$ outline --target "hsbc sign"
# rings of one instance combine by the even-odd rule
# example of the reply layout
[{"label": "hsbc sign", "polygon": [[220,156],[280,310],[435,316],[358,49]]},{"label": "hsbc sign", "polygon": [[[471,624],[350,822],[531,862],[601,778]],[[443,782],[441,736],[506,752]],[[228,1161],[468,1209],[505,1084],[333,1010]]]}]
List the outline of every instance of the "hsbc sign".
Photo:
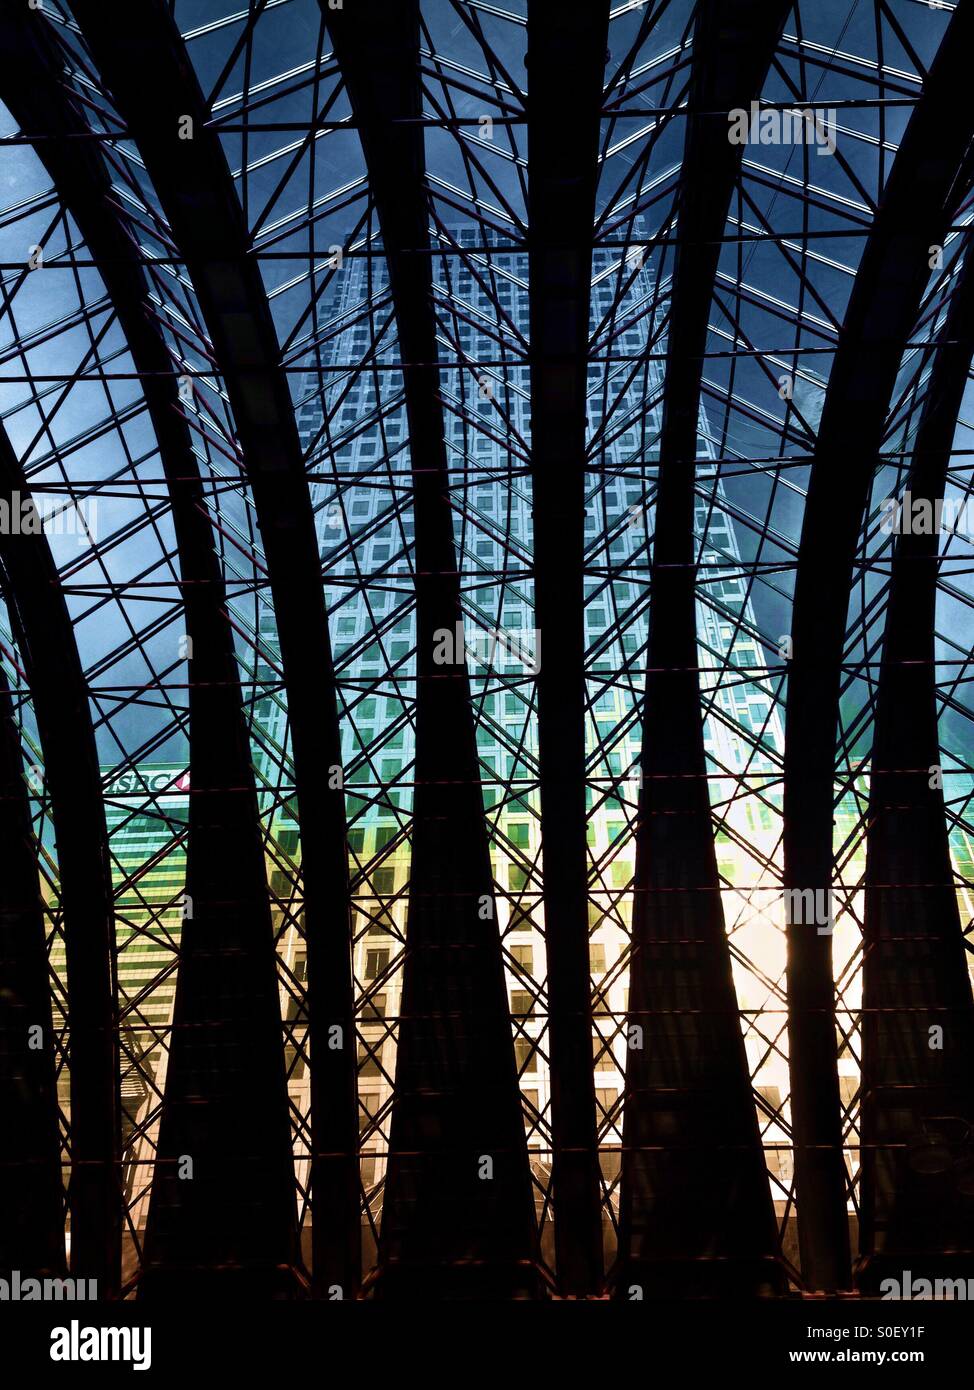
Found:
[{"label": "hsbc sign", "polygon": [[112,797],[166,793],[171,794],[187,794],[190,786],[189,773],[174,767],[151,771],[131,770],[120,775],[108,784],[105,795]]}]

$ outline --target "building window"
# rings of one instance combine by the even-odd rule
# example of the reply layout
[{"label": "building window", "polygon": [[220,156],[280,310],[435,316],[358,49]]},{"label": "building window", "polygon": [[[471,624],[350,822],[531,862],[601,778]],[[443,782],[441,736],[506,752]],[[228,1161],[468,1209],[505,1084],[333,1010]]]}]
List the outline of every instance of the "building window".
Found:
[{"label": "building window", "polygon": [[528,973],[533,972],[533,947],[530,945],[514,945],[510,948],[512,957],[516,963]]},{"label": "building window", "polygon": [[288,1083],[300,1081],[305,1075],[305,1060],[295,1047],[289,1045],[285,1050],[285,1056]]},{"label": "building window", "polygon": [[539,1102],[539,1093],[535,1090],[527,1090],[522,1093],[526,1106],[524,1116],[525,1126],[527,1130],[532,1130],[537,1123],[537,1117]]},{"label": "building window", "polygon": [[365,1022],[384,1020],[386,1016],[387,998],[386,993],[377,993],[364,1002],[362,1017]]},{"label": "building window", "polygon": [[379,868],[373,870],[370,876],[373,893],[377,896],[389,896],[394,892],[395,872],[392,868]]},{"label": "building window", "polygon": [[382,1074],[380,1064],[382,1053],[382,1043],[375,1044],[370,1048],[363,1042],[358,1043],[358,1070],[360,1076],[372,1076],[377,1077]]},{"label": "building window", "polygon": [[595,1092],[597,1103],[603,1108],[607,1115],[610,1113],[618,1098],[618,1091],[613,1088],[596,1088]]},{"label": "building window", "polygon": [[359,1116],[360,1134],[365,1132],[372,1122],[378,1108],[379,1098],[377,1094],[371,1093],[359,1094]]},{"label": "building window", "polygon": [[290,988],[296,988],[298,997],[288,994],[286,1010],[286,1021],[291,1022],[307,1022],[307,1014],[303,997],[304,991],[303,987],[307,979],[307,961],[305,955],[297,955],[294,962],[293,971],[297,985]]},{"label": "building window", "polygon": [[513,1015],[520,1018],[534,1018],[534,1001],[531,993],[523,990],[514,990],[511,994],[511,1010]]},{"label": "building window", "polygon": [[296,830],[289,830],[279,829],[276,833],[276,837],[281,851],[292,858],[298,849],[299,841],[299,832]]},{"label": "building window", "polygon": [[388,949],[369,949],[366,953],[366,961],[365,976],[366,980],[373,980],[380,976],[386,969],[389,963],[390,953]]}]

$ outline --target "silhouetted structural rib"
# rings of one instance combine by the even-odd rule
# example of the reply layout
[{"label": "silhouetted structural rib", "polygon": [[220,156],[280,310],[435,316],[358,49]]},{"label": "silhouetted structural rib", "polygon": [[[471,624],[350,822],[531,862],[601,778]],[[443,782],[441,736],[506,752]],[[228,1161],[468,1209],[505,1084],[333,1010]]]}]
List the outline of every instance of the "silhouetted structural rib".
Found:
[{"label": "silhouetted structural rib", "polygon": [[[796,577],[784,768],[784,877],[792,905],[809,902],[809,889],[821,903],[831,891],[835,756],[845,631],[856,550],[897,372],[929,278],[931,246],[941,244],[964,190],[974,118],[970,103],[959,102],[974,38],[974,5],[962,0],[951,19],[895,158],[852,290],[830,376],[811,470]],[[833,1291],[851,1283],[841,1116],[837,1070],[831,937],[816,924],[794,920],[801,915],[793,905],[787,932],[791,1095],[802,1272],[807,1287]]]},{"label": "silhouetted structural rib", "polygon": [[37,21],[9,12],[0,19],[0,95],[25,134],[40,136],[36,150],[76,222],[106,286],[140,378],[170,491],[189,650],[190,806],[186,854],[187,917],[183,925],[173,1024],[175,1039],[162,1120],[162,1136],[176,1153],[196,1153],[199,1160],[192,1182],[180,1179],[171,1162],[161,1164],[154,1175],[141,1292],[162,1292],[173,1277],[184,1292],[187,1275],[177,1251],[182,1223],[190,1223],[196,1245],[193,1280],[247,1285],[255,1291],[277,1282],[278,1230],[295,1242],[293,1197],[279,1191],[277,1205],[265,1199],[262,1156],[237,1152],[220,1165],[193,1149],[192,1119],[182,1112],[199,1101],[179,1094],[181,1065],[208,1076],[210,1124],[223,1143],[232,1131],[241,1101],[258,1134],[287,1135],[286,1094],[281,1073],[279,1012],[271,920],[249,743],[224,583],[187,422],[181,412],[176,372],[152,311],[137,244],[125,227],[99,147],[58,73],[58,53]]},{"label": "silhouetted structural rib", "polygon": [[[353,1293],[361,1275],[354,1032],[344,794],[335,772],[341,765],[334,679],[314,522],[295,419],[266,295],[219,138],[208,126],[203,95],[167,6],[152,2],[141,7],[137,24],[120,26],[101,4],[80,0],[75,10],[94,60],[141,155],[195,289],[229,399],[261,530],[284,670],[301,835],[311,1048],[312,1228],[315,1282]],[[160,1161],[174,1174],[181,1154],[194,1155],[196,1188],[176,1207],[178,1176],[167,1192],[166,1215],[147,1240],[151,1260],[182,1271],[199,1261],[200,1221],[212,1232],[211,1253],[223,1242],[242,1241],[249,1226],[261,1235],[249,1252],[239,1244],[238,1263],[280,1269],[280,1288],[286,1289],[296,1256],[293,1171],[273,949],[263,912],[240,921],[229,911],[223,919],[228,951],[237,939],[253,956],[236,981],[228,977],[206,945],[201,925],[183,962],[165,1120],[160,1135]],[[253,803],[242,795],[232,826],[219,827],[212,803],[198,812],[209,834],[222,837],[220,854],[230,853],[237,836],[251,843]],[[236,1208],[233,1234],[217,1213],[204,1214],[204,1178],[229,1214]],[[223,753],[229,758],[244,756],[233,732]],[[200,768],[206,787],[222,774],[213,764]],[[224,1034],[219,1058],[210,1048],[214,1026]],[[242,897],[251,902],[257,887],[251,869]],[[215,893],[216,883],[202,878],[197,891]],[[179,139],[187,117],[192,120],[192,139]],[[217,872],[201,863],[199,874]]]},{"label": "silhouetted structural rib", "polygon": [[[119,1081],[115,1010],[115,952],[112,887],[99,765],[85,679],[56,566],[45,534],[11,534],[0,531],[0,581],[30,692],[44,761],[43,773],[55,830],[67,983],[71,1169],[68,1195],[71,1224],[71,1275],[97,1281],[99,1297],[109,1297],[118,1289],[120,1269],[122,1204],[119,1162]],[[31,496],[20,464],[5,430],[0,429],[0,496],[10,508],[22,508]],[[53,1049],[52,1036],[46,1035],[45,1049]]]},{"label": "silhouetted structural rib", "polygon": [[594,216],[609,4],[599,0],[580,5],[530,0],[528,11],[529,280],[531,367],[531,444],[533,489],[536,620],[539,632],[538,725],[553,1155],[552,1185],[557,1268],[560,1287],[567,1293],[593,1293],[601,1289],[603,1269],[599,1158],[595,1112],[587,894],[584,626],[584,554],[587,368]]},{"label": "silhouetted structural rib", "polygon": [[404,379],[413,487],[418,654],[411,869],[399,1036],[375,1295],[383,1298],[505,1297],[536,1292],[536,1234],[531,1180],[498,929],[465,651],[454,651],[455,663],[438,665],[433,656],[463,623],[438,368],[422,125],[419,5],[413,0],[359,0],[338,12],[322,4],[360,135],[389,271]]},{"label": "silhouetted structural rib", "polygon": [[0,1277],[8,1279],[14,1269],[26,1277],[58,1276],[65,1272],[64,1197],[61,1174],[56,1074],[46,936],[36,849],[20,733],[8,681],[0,666],[0,843],[3,847],[3,872],[0,876]]},{"label": "silhouetted structural rib", "polygon": [[928,502],[931,514],[943,499],[951,450],[974,352],[974,264],[968,247],[941,331],[914,444],[901,532],[894,542],[882,659],[876,691],[867,839],[863,977],[864,995],[862,1083],[859,1286],[874,1294],[882,1278],[909,1268],[915,1277],[970,1277],[974,1272],[974,1146],[974,1004],[952,869],[944,793],[937,771],[940,766],[935,628],[941,529],[910,529],[910,508]]},{"label": "silhouetted structural rib", "polygon": [[725,932],[708,784],[697,655],[694,511],[700,394],[712,296],[729,202],[741,165],[741,147],[730,143],[728,112],[758,99],[790,6],[780,0],[721,0],[698,11],[678,212],[680,237],[673,274],[651,582],[651,603],[636,856],[617,1288],[624,1299],[635,1284],[648,1296],[754,1295],[779,1290],[783,1279],[773,1260],[776,1230]]}]

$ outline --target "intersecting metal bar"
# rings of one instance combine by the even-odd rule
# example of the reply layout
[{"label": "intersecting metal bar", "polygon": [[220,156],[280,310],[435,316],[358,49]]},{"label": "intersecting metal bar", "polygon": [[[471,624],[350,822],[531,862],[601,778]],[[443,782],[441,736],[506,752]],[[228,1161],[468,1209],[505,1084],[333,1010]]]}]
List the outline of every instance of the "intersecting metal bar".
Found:
[{"label": "intersecting metal bar", "polygon": [[830,377],[811,470],[796,577],[784,771],[784,879],[789,892],[788,969],[791,1094],[802,1271],[808,1288],[830,1290],[848,1287],[851,1275],[837,1066],[831,936],[814,923],[800,920],[799,904],[830,902],[833,860],[834,775],[843,647],[856,548],[896,375],[928,281],[930,247],[941,243],[962,195],[974,123],[972,105],[958,102],[974,37],[974,4],[961,0],[953,14],[901,143],[854,283]]},{"label": "intersecting metal bar", "polygon": [[587,896],[584,628],[584,553],[587,362],[598,149],[609,12],[606,0],[574,5],[531,0],[528,6],[529,293],[532,355],[531,407],[536,619],[539,631],[538,722],[544,907],[548,981],[553,1157],[552,1183],[558,1282],[567,1293],[593,1293],[601,1288],[603,1269],[599,1158],[595,1112]]},{"label": "intersecting metal bar", "polygon": [[[264,287],[218,135],[207,128],[205,103],[182,40],[166,5],[155,0],[140,7],[138,24],[122,26],[100,3],[82,0],[73,7],[96,64],[136,142],[194,286],[229,397],[260,527],[274,603],[287,696],[301,834],[311,1047],[312,1187],[312,1224],[315,1280],[321,1287],[340,1286],[348,1297],[360,1279],[360,1202],[350,918],[343,790],[334,772],[341,764],[335,686],[314,521],[293,408]],[[255,1123],[244,1109],[234,1125],[243,1147],[253,1146]],[[283,1185],[285,1161],[281,1152],[274,1168]],[[266,1200],[266,1194],[250,1189],[250,1205]],[[187,117],[192,122],[192,139],[180,139]],[[329,1036],[342,1038],[341,1048],[324,1045]],[[289,1204],[294,1200],[293,1177],[288,1176]],[[205,1009],[205,991],[191,1007]],[[186,1232],[187,1259],[195,1243]]]},{"label": "intersecting metal bar", "polygon": [[[44,761],[44,774],[55,830],[67,977],[71,1120],[69,1205],[71,1220],[71,1268],[74,1278],[96,1279],[100,1297],[110,1297],[119,1288],[122,1205],[120,1174],[119,1078],[115,1015],[115,954],[112,886],[98,757],[84,674],[54,559],[44,534],[15,534],[0,530],[0,566],[4,595],[31,694]],[[12,513],[32,503],[20,463],[5,430],[0,429],[0,496]]]},{"label": "intersecting metal bar", "polygon": [[[141,380],[169,488],[178,549],[189,658],[190,807],[186,857],[186,890],[192,909],[182,928],[169,1067],[146,1236],[142,1291],[149,1295],[175,1276],[184,1289],[187,1276],[179,1254],[181,1233],[191,1233],[196,1284],[276,1281],[278,1265],[295,1263],[297,1246],[286,1083],[283,1063],[273,933],[248,735],[223,581],[189,429],[181,410],[175,369],[158,329],[136,243],[122,223],[107,168],[78,107],[71,99],[51,33],[26,11],[7,10],[0,20],[0,94],[23,132],[39,136],[36,151],[79,228],[106,285]],[[206,1104],[187,1092],[188,1076],[199,1077],[204,1059],[208,1069]],[[175,1170],[179,1154],[194,1155],[195,1180],[183,1182]],[[208,1145],[194,1127],[204,1114]],[[256,1211],[250,1196],[256,1188],[265,1195]]]},{"label": "intersecting metal bar", "polygon": [[20,733],[6,676],[0,666],[0,839],[4,856],[0,887],[0,1275],[8,1280],[13,1269],[33,1277],[62,1275],[65,1267],[64,1208],[59,1139],[57,1086],[44,914],[40,892],[37,855]]},{"label": "intersecting metal bar", "polygon": [[974,1206],[962,1186],[974,1165],[974,1004],[952,868],[940,759],[937,709],[936,618],[941,526],[924,524],[923,505],[935,521],[944,496],[952,445],[974,354],[974,259],[968,251],[953,291],[927,387],[891,567],[883,653],[876,693],[867,839],[863,980],[862,1138],[859,1287],[875,1295],[883,1278],[909,1268],[916,1278],[970,1277],[974,1272]]},{"label": "intersecting metal bar", "polygon": [[689,107],[697,113],[688,117],[678,210],[680,235],[673,275],[651,581],[651,612],[636,849],[629,1025],[642,1030],[641,1046],[628,1049],[617,1284],[623,1298],[635,1283],[649,1296],[767,1293],[783,1282],[773,1259],[775,1223],[739,1016],[724,922],[707,777],[697,657],[695,533],[695,472],[702,373],[714,283],[729,201],[740,170],[742,149],[729,141],[728,112],[758,99],[790,6],[787,0],[720,0],[697,10]]},{"label": "intersecting metal bar", "polygon": [[[437,355],[432,269],[429,247],[424,141],[421,125],[420,18],[417,0],[360,0],[337,12],[321,0],[362,143],[387,260],[404,374],[413,487],[418,652],[414,798],[409,906],[388,1167],[383,1202],[377,1297],[510,1296],[536,1290],[536,1238],[532,1188],[498,930],[468,674],[462,643],[452,664],[437,664],[435,655],[463,626]],[[492,1177],[484,1181],[486,1158],[492,1161]]]}]

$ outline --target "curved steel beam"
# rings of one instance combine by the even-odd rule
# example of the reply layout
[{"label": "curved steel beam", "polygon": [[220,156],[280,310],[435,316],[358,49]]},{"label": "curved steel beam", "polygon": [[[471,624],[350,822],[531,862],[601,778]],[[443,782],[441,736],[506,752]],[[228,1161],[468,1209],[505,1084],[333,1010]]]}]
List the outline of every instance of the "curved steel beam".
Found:
[{"label": "curved steel beam", "polygon": [[572,5],[530,0],[528,7],[529,292],[531,353],[531,444],[533,489],[536,619],[541,643],[537,684],[543,884],[548,981],[552,1124],[552,1185],[558,1278],[565,1292],[582,1294],[600,1291],[603,1277],[601,1190],[596,1120],[588,920],[588,867],[585,764],[584,561],[586,405],[591,275],[600,125],[609,16],[608,0]]},{"label": "curved steel beam", "polygon": [[[958,1188],[954,1159],[971,1157],[970,1132],[974,1124],[974,1003],[953,874],[942,780],[934,774],[941,761],[937,709],[936,622],[940,527],[905,526],[897,536],[891,567],[883,651],[876,691],[865,874],[863,1027],[859,1287],[875,1295],[884,1276],[909,1268],[917,1278],[970,1277],[974,1272],[974,1206]],[[915,440],[906,515],[924,503],[935,518],[944,495],[953,441],[974,354],[974,263],[969,244],[944,323]]]},{"label": "curved steel beam", "polygon": [[784,861],[789,904],[788,969],[791,1095],[802,1273],[809,1289],[846,1289],[851,1281],[841,1118],[837,1070],[831,937],[812,922],[800,921],[805,904],[830,902],[833,862],[834,771],[843,651],[856,548],[897,372],[928,281],[930,246],[942,243],[967,181],[974,117],[970,104],[956,102],[966,82],[966,57],[974,43],[974,4],[961,0],[953,14],[897,153],[854,283],[831,372],[811,470],[796,577],[784,764]]},{"label": "curved steel beam", "polygon": [[701,388],[713,290],[730,199],[740,173],[742,147],[729,142],[728,112],[758,99],[791,6],[790,0],[720,0],[697,11],[679,206],[679,237],[673,274],[651,576],[651,604],[636,850],[629,1021],[643,1031],[643,1047],[628,1050],[617,1285],[623,1298],[638,1283],[646,1296],[758,1294],[781,1288],[782,1276],[774,1261],[775,1221],[747,1063],[725,929],[708,786],[698,671],[694,510]]},{"label": "curved steel beam", "polygon": [[61,1276],[65,1269],[64,1202],[61,1169],[56,1072],[45,925],[30,799],[26,785],[22,744],[9,685],[0,666],[0,843],[4,848],[3,872],[0,876],[0,1178],[0,1271],[7,1280],[14,1269],[32,1277]]},{"label": "curved steel beam", "polygon": [[[4,528],[0,530],[0,567],[3,591],[33,701],[56,837],[67,976],[71,1122],[71,1172],[68,1197],[71,1220],[71,1268],[73,1277],[97,1280],[100,1297],[110,1297],[118,1290],[121,1252],[120,1111],[118,1056],[115,1022],[115,951],[112,882],[98,758],[85,678],[55,563],[44,533],[12,534]],[[20,462],[4,429],[0,427],[0,499],[11,512],[32,504]]]},{"label": "curved steel beam", "polygon": [[[186,891],[193,910],[182,926],[171,1048],[144,1253],[141,1292],[161,1291],[172,1277],[185,1289],[187,1259],[193,1266],[195,1283],[245,1283],[256,1293],[298,1260],[287,1090],[283,1063],[273,931],[248,733],[223,579],[188,425],[181,411],[175,370],[151,310],[149,288],[136,244],[123,225],[102,154],[61,76],[59,56],[48,32],[24,11],[7,11],[0,18],[0,96],[24,133],[40,136],[35,147],[59,195],[74,217],[111,298],[140,379],[170,493],[189,651],[190,806],[186,858]],[[194,1156],[194,1182],[182,1182],[176,1170],[182,1154]],[[255,1212],[251,1194],[257,1186],[264,1196]],[[200,1076],[206,1076],[205,1105],[198,1095]],[[246,1133],[232,1137],[245,1118]]]},{"label": "curved steel beam", "polygon": [[[359,1285],[361,1240],[355,1045],[344,792],[333,771],[342,765],[336,695],[316,533],[300,442],[267,297],[218,134],[208,127],[205,101],[178,30],[163,0],[146,0],[135,26],[121,26],[98,0],[78,0],[73,9],[92,57],[143,160],[194,287],[229,398],[260,527],[275,610],[286,687],[301,832],[311,1048],[312,1230],[315,1282],[321,1287],[340,1286],[347,1298]],[[242,1144],[253,1143],[246,1110],[234,1122]],[[193,138],[179,139],[186,116],[192,120]],[[324,1045],[334,1027],[342,1047]]]},{"label": "curved steel beam", "polygon": [[[499,936],[496,926],[492,876],[469,681],[462,647],[453,666],[436,664],[437,633],[456,633],[463,621],[439,375],[432,277],[429,242],[420,64],[420,15],[417,0],[362,0],[337,11],[321,1],[360,136],[387,260],[404,378],[413,489],[418,656],[411,875],[389,1156],[383,1201],[376,1297],[428,1297],[438,1289],[449,1296],[508,1297],[536,1292],[536,1236],[533,1195]],[[493,1159],[492,1180],[483,1181],[483,1158]]]}]

